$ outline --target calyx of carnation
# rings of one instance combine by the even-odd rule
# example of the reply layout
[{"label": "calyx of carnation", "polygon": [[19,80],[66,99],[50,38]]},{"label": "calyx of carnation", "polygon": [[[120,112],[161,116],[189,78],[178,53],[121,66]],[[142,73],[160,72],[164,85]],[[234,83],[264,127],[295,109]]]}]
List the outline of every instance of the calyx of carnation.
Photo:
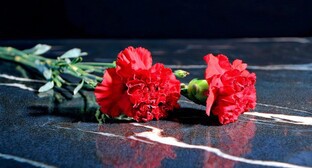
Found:
[{"label": "calyx of carnation", "polygon": [[205,105],[207,98],[207,94],[209,87],[207,81],[204,79],[199,79],[195,78],[190,81],[188,85],[186,85],[182,86],[182,91],[181,91],[183,95],[187,97],[189,99],[198,104]]}]

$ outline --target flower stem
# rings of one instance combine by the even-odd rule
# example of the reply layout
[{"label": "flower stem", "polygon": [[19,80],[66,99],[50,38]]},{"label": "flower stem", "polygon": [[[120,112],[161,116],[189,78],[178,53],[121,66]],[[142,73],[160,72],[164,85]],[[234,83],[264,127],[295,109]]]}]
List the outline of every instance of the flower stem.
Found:
[{"label": "flower stem", "polygon": [[[65,57],[67,58],[61,56],[56,59],[46,58],[40,55],[37,55],[36,52],[30,52],[31,49],[27,51],[26,50],[22,51],[11,47],[0,47],[0,58],[5,60],[10,61],[21,64],[25,66],[33,68],[40,72],[41,75],[45,77],[47,81],[53,81],[56,85],[56,87],[60,87],[64,84],[65,85],[77,85],[76,83],[72,83],[66,82],[67,80],[62,80],[61,74],[67,74],[79,79],[85,81],[83,85],[88,88],[94,88],[97,84],[97,83],[102,81],[102,77],[96,75],[104,73],[105,69],[115,67],[115,63],[82,62],[82,58],[78,55],[71,55],[71,57]],[[92,74],[96,72],[98,74]]]},{"label": "flower stem", "polygon": [[81,62],[80,65],[86,65],[95,67],[99,66],[100,67],[112,68],[116,66],[115,63],[106,63],[92,62]]}]

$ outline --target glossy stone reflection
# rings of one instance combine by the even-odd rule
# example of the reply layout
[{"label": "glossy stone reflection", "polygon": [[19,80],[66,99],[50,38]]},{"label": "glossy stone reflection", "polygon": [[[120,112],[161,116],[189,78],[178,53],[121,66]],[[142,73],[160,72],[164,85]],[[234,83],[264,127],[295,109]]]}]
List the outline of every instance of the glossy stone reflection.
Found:
[{"label": "glossy stone reflection", "polygon": [[[252,147],[252,140],[255,135],[256,131],[256,126],[253,121],[246,121],[248,122],[243,122],[231,124],[229,126],[221,128],[215,132],[208,133],[207,140],[207,145],[218,148],[222,151],[226,151],[226,153],[236,156],[243,157],[251,151]],[[233,167],[236,162],[231,160],[225,159],[214,154],[206,152],[204,155],[204,167]]]},{"label": "glossy stone reflection", "polygon": [[[165,159],[167,163],[175,160],[179,161],[181,165],[196,164],[205,167],[217,167],[222,166],[231,167],[235,165],[236,161],[224,158],[224,156],[218,156],[213,152],[209,152],[210,150],[214,151],[216,149],[220,150],[226,155],[231,155],[235,157],[242,157],[251,151],[252,147],[251,142],[255,134],[256,127],[253,121],[241,122],[223,127],[194,125],[191,127],[172,122],[164,122],[160,125],[154,123],[142,124],[105,124],[99,127],[98,134],[96,137],[96,143],[97,155],[104,165],[118,167],[160,167]],[[196,150],[197,153],[179,153],[187,156],[190,158],[195,157],[199,160],[193,162],[187,159],[179,158],[175,150],[178,147]]]},{"label": "glossy stone reflection", "polygon": [[[115,132],[114,129],[115,128],[107,130],[115,133],[121,130],[125,130],[120,134],[124,134],[124,138],[113,138],[108,136],[104,136],[98,135],[96,139],[96,144],[97,154],[101,161],[105,165],[124,168],[131,167],[143,167],[141,168],[150,167],[161,167],[161,162],[165,159],[172,159],[176,158],[176,154],[172,146],[168,145],[159,144],[149,140],[132,140],[130,137],[137,131],[136,127],[128,125],[124,128],[117,126]],[[107,125],[103,125],[99,127],[99,132],[103,132],[107,131],[106,126]]]},{"label": "glossy stone reflection", "polygon": [[80,40],[0,41],[1,46],[15,46],[21,49],[30,47],[38,43],[46,43],[55,46],[49,56],[54,57],[70,48],[79,47],[91,54],[83,59],[89,62],[95,61],[108,62],[114,61],[119,51],[129,45],[146,47],[152,51],[155,62],[161,62],[176,69],[185,69],[192,74],[180,80],[187,82],[195,77],[203,77],[205,66],[201,57],[208,53],[222,53],[229,56],[230,60],[241,59],[248,63],[249,69],[257,74],[257,106],[254,112],[246,113],[240,116],[237,122],[222,126],[212,117],[207,117],[205,113],[205,107],[197,105],[183,98],[179,102],[182,108],[171,113],[168,119],[143,123],[107,123],[100,126],[90,118],[81,116],[85,112],[94,112],[93,92],[81,92],[72,99],[70,92],[62,92],[63,102],[52,96],[58,92],[39,94],[35,91],[46,82],[36,78],[35,73],[26,68],[13,63],[0,60],[0,120],[1,124],[0,133],[0,167],[47,167],[51,166],[60,167],[245,167],[312,167],[311,157],[312,145],[312,98],[312,86],[311,59],[312,47],[311,38],[283,39],[246,39],[224,40],[124,40]]}]

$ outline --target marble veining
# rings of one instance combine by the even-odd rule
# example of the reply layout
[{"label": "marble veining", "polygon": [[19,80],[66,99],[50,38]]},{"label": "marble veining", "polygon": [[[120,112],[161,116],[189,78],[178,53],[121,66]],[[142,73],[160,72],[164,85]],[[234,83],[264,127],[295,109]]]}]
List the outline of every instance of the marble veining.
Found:
[{"label": "marble veining", "polygon": [[47,81],[34,79],[26,78],[18,77],[6,74],[0,74],[1,79],[2,78],[5,78],[11,80],[21,81],[26,82],[33,82],[44,83]]},{"label": "marble veining", "polygon": [[261,103],[257,102],[257,105],[268,107],[272,107],[280,109],[289,110],[300,112],[312,114],[312,112],[311,112],[304,110],[291,108],[283,106],[279,106],[270,104]]},{"label": "marble veining", "polygon": [[270,71],[275,70],[288,70],[305,71],[312,71],[312,63],[308,63],[310,64],[286,64],[274,65],[270,65],[262,66],[252,65],[248,66],[248,69],[257,70],[266,70]]},{"label": "marble veining", "polygon": [[217,155],[226,159],[255,165],[259,165],[275,167],[294,167],[301,168],[305,166],[300,166],[292,164],[280,162],[273,161],[253,160],[235,156],[227,154],[216,148],[211,147],[207,146],[197,145],[188,144],[183,142],[178,141],[176,138],[172,137],[164,137],[160,134],[164,131],[160,129],[155,127],[150,126],[137,123],[132,123],[132,125],[151,129],[151,131],[147,131],[135,134],[133,139],[145,138],[150,140],[156,142],[163,144],[170,145],[183,148],[198,149],[204,150],[208,152],[211,152]]},{"label": "marble veining", "polygon": [[273,119],[276,122],[280,122],[293,124],[300,125],[312,125],[312,117],[294,116],[294,115],[276,114],[267,113],[259,112],[245,112],[244,115],[249,115],[254,116],[261,117],[269,119]]},{"label": "marble veining", "polygon": [[288,42],[298,43],[307,44],[305,43],[310,43],[310,40],[306,38],[302,38],[288,37],[280,37],[276,38],[245,38],[237,40],[237,42],[244,42],[253,43],[270,42],[275,42],[279,43],[283,42],[290,43]]},{"label": "marble veining", "polygon": [[13,160],[17,162],[29,164],[35,167],[46,168],[57,168],[54,166],[48,165],[44,163],[39,162],[32,160],[31,160],[24,158],[20,157],[7,154],[0,153],[0,158],[4,159]]},{"label": "marble veining", "polygon": [[0,83],[0,86],[7,86],[14,87],[25,90],[32,91],[38,91],[34,89],[26,86],[26,85],[18,83]]},{"label": "marble veining", "polygon": [[[304,71],[312,71],[312,63],[307,63],[309,64],[289,64],[271,65],[266,65],[262,66],[254,65],[248,65],[247,69],[256,70],[264,70],[268,71],[281,70],[287,70]],[[174,69],[204,69],[208,66],[206,65],[165,65],[168,67]]]}]

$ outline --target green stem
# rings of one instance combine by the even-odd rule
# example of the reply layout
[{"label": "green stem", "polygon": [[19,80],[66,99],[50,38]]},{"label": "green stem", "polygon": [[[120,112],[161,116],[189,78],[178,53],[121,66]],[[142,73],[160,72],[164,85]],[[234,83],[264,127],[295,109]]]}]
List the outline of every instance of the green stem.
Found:
[{"label": "green stem", "polygon": [[32,61],[30,61],[21,56],[16,55],[16,56],[7,55],[0,53],[0,58],[6,60],[19,63],[24,65],[29,66],[36,69],[37,68],[34,62]]},{"label": "green stem", "polygon": [[115,63],[106,63],[92,62],[82,62],[78,64],[85,65],[98,66],[102,67],[111,68],[115,67]]}]

